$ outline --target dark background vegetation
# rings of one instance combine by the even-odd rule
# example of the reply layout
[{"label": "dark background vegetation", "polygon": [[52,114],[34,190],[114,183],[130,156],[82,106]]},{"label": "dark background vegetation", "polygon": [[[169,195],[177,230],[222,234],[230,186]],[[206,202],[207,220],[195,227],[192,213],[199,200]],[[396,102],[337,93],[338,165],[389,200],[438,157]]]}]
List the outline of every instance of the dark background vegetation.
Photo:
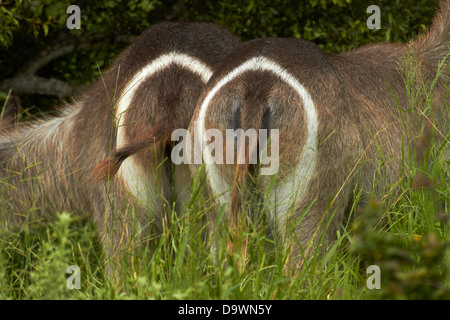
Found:
[{"label": "dark background vegetation", "polygon": [[[337,53],[353,49],[364,44],[382,41],[406,41],[416,37],[418,33],[426,30],[436,9],[436,0],[393,0],[371,1],[339,0],[249,0],[238,1],[226,0],[138,0],[120,1],[110,0],[90,1],[84,0],[72,1],[50,0],[37,1],[31,0],[0,0],[0,108],[4,105],[9,89],[20,98],[21,108],[35,114],[39,111],[47,112],[81,91],[100,76],[100,71],[108,67],[116,55],[128,45],[145,29],[155,23],[162,21],[213,21],[229,29],[244,41],[264,37],[294,37],[312,41],[328,52]],[[81,30],[68,30],[66,26],[67,15],[66,10],[71,3],[81,7]],[[377,4],[381,9],[381,30],[369,30],[366,26],[366,20],[371,15],[365,12],[370,4]]]}]

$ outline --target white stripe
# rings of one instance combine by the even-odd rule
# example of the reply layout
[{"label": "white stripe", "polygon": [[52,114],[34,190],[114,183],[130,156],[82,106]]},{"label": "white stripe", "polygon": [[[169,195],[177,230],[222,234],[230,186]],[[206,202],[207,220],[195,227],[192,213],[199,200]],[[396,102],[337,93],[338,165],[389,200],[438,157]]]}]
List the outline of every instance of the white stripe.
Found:
[{"label": "white stripe", "polygon": [[[249,71],[268,71],[272,72],[283,81],[293,88],[298,94],[301,97],[306,114],[307,122],[307,137],[302,152],[301,157],[298,163],[294,174],[286,183],[285,187],[281,189],[295,193],[295,203],[304,197],[306,189],[314,171],[316,160],[318,121],[317,112],[314,104],[307,90],[288,72],[274,61],[262,56],[258,56],[250,59],[234,69],[223,78],[213,87],[205,98],[201,106],[198,119],[196,129],[198,133],[197,137],[201,138],[201,141],[204,151],[206,146],[205,125],[205,119],[207,110],[212,99],[222,87],[243,73]],[[230,201],[230,197],[229,193],[231,186],[224,182],[220,176],[208,150],[202,153],[206,163],[207,176],[214,194],[219,195],[219,200],[222,204]],[[290,204],[284,193],[287,192],[282,192],[277,196],[278,208],[281,216],[287,211]]]},{"label": "white stripe", "polygon": [[[125,118],[125,112],[129,109],[134,97],[136,91],[144,81],[156,73],[161,71],[174,64],[187,69],[193,73],[198,75],[205,84],[212,75],[212,71],[207,65],[195,58],[185,54],[179,53],[174,51],[167,54],[164,54],[153,60],[147,65],[139,71],[127,85],[123,91],[115,111],[115,115],[118,122],[116,148],[119,148],[127,143],[124,128]],[[132,157],[125,160],[122,164],[118,172],[119,177],[121,177],[124,182],[137,199],[142,200],[148,199],[145,190],[148,190],[148,183],[139,168],[133,162]]]}]

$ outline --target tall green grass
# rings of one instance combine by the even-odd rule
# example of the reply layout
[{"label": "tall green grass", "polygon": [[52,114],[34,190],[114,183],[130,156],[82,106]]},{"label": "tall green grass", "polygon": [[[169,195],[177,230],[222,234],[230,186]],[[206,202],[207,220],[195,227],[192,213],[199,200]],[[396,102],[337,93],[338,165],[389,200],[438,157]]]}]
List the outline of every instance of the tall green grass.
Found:
[{"label": "tall green grass", "polygon": [[[361,213],[355,202],[350,213],[351,219],[345,222],[334,241],[322,255],[314,255],[296,275],[285,274],[286,248],[270,231],[270,225],[264,217],[264,209],[260,219],[249,220],[244,234],[248,240],[248,259],[241,270],[243,257],[231,255],[225,244],[230,240],[225,217],[225,207],[216,208],[219,213],[215,229],[218,240],[215,252],[211,251],[211,242],[204,236],[208,227],[205,217],[215,204],[214,199],[205,198],[203,191],[205,184],[199,173],[192,185],[192,196],[184,212],[168,212],[163,229],[148,246],[137,246],[122,259],[122,278],[112,277],[105,273],[105,258],[95,227],[90,223],[66,213],[60,213],[54,222],[38,228],[23,227],[20,232],[7,228],[2,231],[0,239],[0,299],[393,299],[433,299],[450,298],[449,254],[450,198],[448,143],[450,136],[449,132],[440,132],[444,139],[437,140],[426,149],[425,163],[417,163],[410,149],[405,156],[404,173],[397,182],[400,192],[395,195],[376,194]],[[375,264],[381,269],[381,289],[368,289],[367,267]],[[73,264],[80,268],[81,289],[68,289],[67,282],[71,275],[66,269]],[[423,108],[432,101],[430,95],[423,106],[415,106]],[[355,188],[355,199],[359,198],[359,191]],[[258,204],[254,210],[262,208]],[[390,201],[377,201],[386,198]]]}]

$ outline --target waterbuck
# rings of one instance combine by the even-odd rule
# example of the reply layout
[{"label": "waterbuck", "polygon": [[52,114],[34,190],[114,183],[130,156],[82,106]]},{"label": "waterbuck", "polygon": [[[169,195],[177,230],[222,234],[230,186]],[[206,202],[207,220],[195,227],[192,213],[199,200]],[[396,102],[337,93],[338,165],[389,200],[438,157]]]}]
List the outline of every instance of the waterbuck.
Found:
[{"label": "waterbuck", "polygon": [[[218,65],[229,52],[240,45],[240,41],[227,30],[213,23],[167,23],[155,24],[147,30],[127,49],[117,57],[109,69],[78,101],[65,106],[60,116],[18,126],[15,130],[9,130],[0,136],[0,169],[2,212],[3,222],[17,227],[26,222],[44,221],[53,218],[56,212],[66,211],[76,214],[88,214],[98,229],[108,254],[118,252],[129,244],[132,238],[143,238],[152,226],[158,227],[165,213],[165,204],[170,208],[174,201],[180,211],[183,199],[189,196],[190,172],[186,165],[177,166],[173,175],[169,161],[164,161],[170,149],[170,133],[177,128],[187,128],[200,93]],[[133,230],[141,230],[141,235],[133,234]],[[130,141],[144,141],[130,145]]]},{"label": "waterbuck", "polygon": [[[446,87],[449,75],[446,62],[439,66],[449,53],[450,37],[450,2],[441,0],[440,9],[429,31],[407,44],[381,43],[365,46],[343,54],[327,54],[313,43],[298,39],[258,39],[249,41],[228,56],[209,81],[200,98],[189,129],[203,145],[203,159],[206,164],[206,175],[211,193],[218,195],[219,205],[226,205],[230,225],[236,229],[245,224],[248,214],[245,204],[246,195],[255,198],[255,190],[262,190],[259,199],[263,198],[264,206],[269,211],[269,219],[279,237],[284,240],[290,253],[290,262],[286,265],[295,269],[309,256],[334,239],[347,211],[352,204],[355,187],[367,195],[373,192],[379,194],[400,178],[402,167],[402,153],[421,131],[415,125],[426,121],[441,137],[447,135],[449,127],[448,91]],[[227,129],[241,129],[245,133],[252,129],[258,134],[260,129],[277,130],[277,137],[268,143],[277,145],[279,153],[277,175],[258,175],[266,165],[261,160],[257,166],[248,161],[257,150],[262,150],[257,138],[246,149],[245,140],[251,135],[241,134],[238,138],[241,147],[231,149],[237,157],[233,165],[221,159],[219,164],[216,157],[226,157],[230,149],[213,147],[205,133],[212,128],[218,129],[225,137]],[[212,231],[217,218],[214,212],[209,216]],[[407,89],[416,95],[413,103]],[[195,173],[200,165],[192,164]],[[254,185],[257,179],[259,188]]]}]

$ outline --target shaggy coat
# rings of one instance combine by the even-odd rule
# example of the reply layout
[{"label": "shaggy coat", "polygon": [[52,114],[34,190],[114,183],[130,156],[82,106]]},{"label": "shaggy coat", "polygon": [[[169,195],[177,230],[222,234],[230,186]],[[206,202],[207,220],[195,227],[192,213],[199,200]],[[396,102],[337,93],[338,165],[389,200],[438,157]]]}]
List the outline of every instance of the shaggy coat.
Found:
[{"label": "shaggy coat", "polygon": [[[170,136],[173,129],[183,128],[187,129],[198,98],[209,78],[227,54],[240,45],[240,41],[224,28],[212,23],[182,23],[160,23],[149,28],[127,49],[115,59],[108,71],[76,102],[64,107],[60,116],[20,126],[13,130],[4,130],[0,138],[0,186],[3,222],[15,226],[21,226],[25,221],[32,222],[47,220],[53,218],[56,212],[67,211],[75,214],[88,215],[96,225],[109,252],[127,246],[132,237],[146,237],[150,226],[158,227],[166,211],[170,212],[173,202],[177,202],[177,210],[181,210],[184,200],[189,197],[190,173],[187,165],[181,165],[173,170],[167,156],[171,152]],[[145,148],[138,144],[130,145],[131,141],[146,141]],[[141,230],[141,235],[135,234],[133,230]]]},{"label": "shaggy coat", "polygon": [[[366,46],[344,54],[327,54],[311,42],[298,39],[259,39],[250,41],[229,55],[210,80],[199,101],[190,126],[191,133],[196,132],[198,142],[203,144],[203,159],[211,159],[204,132],[212,128],[219,129],[224,137],[230,128],[279,130],[279,168],[276,176],[259,176],[259,166],[248,164],[219,164],[206,161],[206,174],[210,192],[219,196],[219,204],[225,204],[231,213],[229,217],[232,225],[241,225],[249,214],[241,208],[247,196],[255,199],[255,179],[259,181],[260,196],[256,198],[268,209],[271,223],[283,240],[293,236],[294,243],[285,241],[291,248],[293,264],[301,263],[299,256],[308,256],[316,249],[326,225],[323,245],[333,240],[352,202],[355,186],[366,194],[374,193],[381,194],[402,176],[402,154],[422,132],[424,120],[431,123],[441,137],[449,134],[448,91],[446,87],[449,75],[446,60],[438,77],[438,65],[448,56],[450,41],[450,2],[441,0],[439,11],[429,31],[409,44],[380,43]],[[428,91],[436,77],[431,108],[425,111]],[[246,148],[243,154],[247,160],[256,149]],[[212,231],[216,220],[215,214],[211,214],[210,219]],[[415,99],[407,91],[406,80]],[[194,164],[191,169],[196,172],[200,166]],[[224,159],[227,151],[224,146]]]}]

